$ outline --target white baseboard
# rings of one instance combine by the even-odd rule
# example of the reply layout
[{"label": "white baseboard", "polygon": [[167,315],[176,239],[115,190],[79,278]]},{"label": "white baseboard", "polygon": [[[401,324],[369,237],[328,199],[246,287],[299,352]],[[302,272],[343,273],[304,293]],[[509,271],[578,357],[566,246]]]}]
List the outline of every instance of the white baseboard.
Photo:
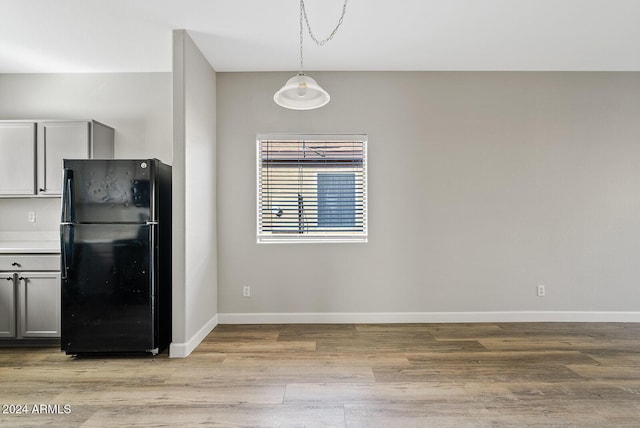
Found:
[{"label": "white baseboard", "polygon": [[218,314],[218,320],[220,324],[275,324],[360,323],[470,323],[493,322],[640,322],[640,312],[604,311],[493,311],[489,312],[411,312],[389,313],[225,313]]},{"label": "white baseboard", "polygon": [[185,343],[181,343],[171,342],[169,349],[169,358],[183,358],[187,357],[218,324],[219,316],[217,313],[195,334]]}]

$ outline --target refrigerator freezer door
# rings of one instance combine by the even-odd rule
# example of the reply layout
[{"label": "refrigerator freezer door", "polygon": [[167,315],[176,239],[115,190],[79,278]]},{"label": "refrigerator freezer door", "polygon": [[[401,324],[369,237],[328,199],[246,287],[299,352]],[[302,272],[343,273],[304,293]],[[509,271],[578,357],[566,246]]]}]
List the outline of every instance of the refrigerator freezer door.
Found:
[{"label": "refrigerator freezer door", "polygon": [[157,221],[155,207],[154,192],[157,163],[153,160],[64,160],[63,205],[63,222],[82,223],[145,223],[151,221]]},{"label": "refrigerator freezer door", "polygon": [[157,333],[155,329],[155,294],[153,272],[156,227],[151,225],[93,224],[63,224],[61,228],[62,248],[62,316],[61,347],[68,354],[95,353],[121,353],[152,352],[157,346]]}]

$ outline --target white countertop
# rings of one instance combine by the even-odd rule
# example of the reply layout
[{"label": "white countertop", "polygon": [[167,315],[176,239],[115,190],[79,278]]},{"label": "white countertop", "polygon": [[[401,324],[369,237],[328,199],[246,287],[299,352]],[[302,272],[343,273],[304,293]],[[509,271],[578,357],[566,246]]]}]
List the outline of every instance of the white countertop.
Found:
[{"label": "white countertop", "polygon": [[60,253],[60,241],[0,241],[0,254],[19,253],[52,253],[50,254]]},{"label": "white countertop", "polygon": [[60,253],[60,241],[57,233],[53,232],[12,232],[0,233],[0,254],[19,253],[40,253],[53,254]]}]

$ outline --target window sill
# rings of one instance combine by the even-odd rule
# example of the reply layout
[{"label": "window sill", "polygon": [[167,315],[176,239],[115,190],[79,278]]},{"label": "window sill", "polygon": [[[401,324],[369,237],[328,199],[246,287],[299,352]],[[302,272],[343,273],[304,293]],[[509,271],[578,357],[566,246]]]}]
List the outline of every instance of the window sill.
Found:
[{"label": "window sill", "polygon": [[333,244],[338,243],[368,243],[368,236],[346,236],[342,237],[332,236],[316,236],[312,237],[308,236],[297,237],[289,236],[284,237],[282,236],[257,236],[257,244],[288,244],[295,243],[299,244],[312,243],[329,243]]}]

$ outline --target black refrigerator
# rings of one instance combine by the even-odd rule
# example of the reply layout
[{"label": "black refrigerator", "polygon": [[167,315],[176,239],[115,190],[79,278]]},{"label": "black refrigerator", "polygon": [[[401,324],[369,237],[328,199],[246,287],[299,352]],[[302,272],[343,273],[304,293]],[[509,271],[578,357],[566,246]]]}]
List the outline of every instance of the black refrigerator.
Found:
[{"label": "black refrigerator", "polygon": [[156,159],[119,160],[64,160],[64,174],[60,233],[61,237],[61,300],[62,304],[61,347],[66,354],[158,354],[171,342],[171,168]]}]

